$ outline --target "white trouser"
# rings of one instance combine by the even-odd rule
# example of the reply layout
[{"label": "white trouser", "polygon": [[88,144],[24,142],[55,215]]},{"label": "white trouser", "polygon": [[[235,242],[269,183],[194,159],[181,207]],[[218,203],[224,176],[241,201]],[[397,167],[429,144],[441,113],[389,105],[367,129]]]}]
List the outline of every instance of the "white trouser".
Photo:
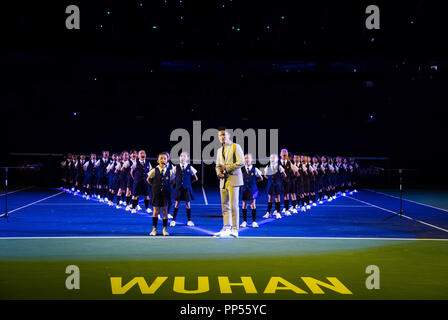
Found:
[{"label": "white trouser", "polygon": [[224,189],[220,189],[223,220],[223,226],[230,225],[234,230],[238,230],[239,226],[239,186],[233,187],[231,186],[229,181],[226,181]]}]

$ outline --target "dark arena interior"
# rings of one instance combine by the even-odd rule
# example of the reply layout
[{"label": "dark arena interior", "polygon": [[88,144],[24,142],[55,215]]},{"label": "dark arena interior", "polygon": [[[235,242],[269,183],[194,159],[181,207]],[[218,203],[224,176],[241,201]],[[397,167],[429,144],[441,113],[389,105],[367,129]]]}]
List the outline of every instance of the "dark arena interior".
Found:
[{"label": "dark arena interior", "polygon": [[[13,2],[3,21],[0,86],[1,129],[0,177],[0,300],[144,299],[167,300],[261,300],[446,300],[448,296],[448,205],[446,143],[447,48],[444,42],[448,11],[440,1],[299,1],[205,0],[55,1]],[[262,171],[269,156],[269,143],[278,142],[276,153],[286,148],[293,155],[353,158],[359,167],[355,185],[337,186],[333,200],[316,191],[316,198],[305,200],[305,210],[267,217],[269,181],[258,182],[257,216],[258,228],[249,227],[252,217],[248,208],[248,227],[240,227],[238,239],[215,239],[214,234],[222,228],[221,199],[215,164],[207,162],[202,151],[211,141],[205,132],[222,127],[256,133],[254,141],[247,135],[243,140],[243,153],[261,147],[263,129],[267,134],[265,154],[253,154],[253,165]],[[180,141],[174,130],[188,133],[190,162],[197,171],[198,180],[192,184],[191,216],[195,226],[187,225],[185,203],[180,204],[177,225],[168,227],[169,237],[150,236],[153,214],[142,210],[132,213],[100,200],[80,185],[64,181],[65,167],[61,166],[69,154],[96,154],[100,160],[103,150],[118,154],[126,150],[144,150],[153,168],[161,152],[169,152]],[[117,295],[113,277],[122,277],[123,285],[140,275],[150,284],[159,274],[169,278],[156,292],[145,296],[140,282]],[[211,289],[188,297],[173,288],[173,276],[186,276],[189,289],[199,287],[197,276],[209,275]],[[223,282],[213,283],[222,274],[239,283],[242,276],[250,276],[258,292],[248,296],[248,287],[232,287],[231,294],[223,294]],[[64,286],[66,265],[77,265],[85,275],[82,290],[69,290]],[[381,290],[366,290],[367,265],[377,265],[385,275]],[[68,29],[69,5],[76,5],[80,12],[80,28]],[[378,28],[368,28],[369,5],[376,5],[380,11]],[[296,281],[302,275],[325,281],[323,295],[305,279],[306,286]],[[273,276],[283,277],[281,291],[267,296]],[[309,295],[298,295],[297,285]],[[139,207],[146,206],[143,198],[137,199]],[[281,189],[281,210],[286,205]],[[342,287],[327,277],[336,276]],[[179,315],[178,303],[171,313]],[[175,163],[180,153],[170,155]],[[273,129],[278,135],[268,136]]]}]

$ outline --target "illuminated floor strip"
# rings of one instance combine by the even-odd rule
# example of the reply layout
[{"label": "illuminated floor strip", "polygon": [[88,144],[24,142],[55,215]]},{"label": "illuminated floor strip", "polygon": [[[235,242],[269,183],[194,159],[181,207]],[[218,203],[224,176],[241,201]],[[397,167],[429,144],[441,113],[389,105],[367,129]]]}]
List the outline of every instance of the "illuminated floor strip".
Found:
[{"label": "illuminated floor strip", "polygon": [[[405,201],[420,205],[435,209],[440,210],[446,212],[448,212],[448,210],[446,209],[441,208],[433,206],[415,201],[403,198],[402,200]],[[364,189],[367,191],[383,195],[394,198],[399,199],[400,199],[399,197],[395,196],[385,193],[369,189]]]},{"label": "illuminated floor strip", "polygon": [[28,204],[18,208],[14,209],[10,211],[8,211],[8,214],[10,214],[19,210],[29,207],[38,203],[54,197],[59,195],[65,192],[62,191],[58,193],[44,198]]}]

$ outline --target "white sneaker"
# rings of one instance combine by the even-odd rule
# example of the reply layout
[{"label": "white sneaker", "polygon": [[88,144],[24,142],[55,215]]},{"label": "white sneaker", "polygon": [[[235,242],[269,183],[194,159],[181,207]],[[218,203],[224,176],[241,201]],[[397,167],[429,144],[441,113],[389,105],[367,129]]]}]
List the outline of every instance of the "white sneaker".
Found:
[{"label": "white sneaker", "polygon": [[83,193],[82,198],[86,198],[86,195],[84,194]]},{"label": "white sneaker", "polygon": [[166,215],[168,216],[168,219],[173,219],[173,216],[170,214]]},{"label": "white sneaker", "polygon": [[192,221],[188,221],[187,224],[187,226],[194,227],[195,225]]},{"label": "white sneaker", "polygon": [[215,234],[216,237],[223,238],[230,238],[231,236],[230,237],[231,230],[228,228],[223,228],[220,232],[216,233]]},{"label": "white sneaker", "polygon": [[242,221],[244,222],[239,226],[245,228],[247,227],[247,222],[246,221]]},{"label": "white sneaker", "polygon": [[150,236],[156,236],[157,234],[156,228],[153,228],[152,233],[151,231]]},{"label": "white sneaker", "polygon": [[349,195],[353,195],[353,192],[350,192]]},{"label": "white sneaker", "polygon": [[139,212],[142,208],[138,205],[137,204],[136,210],[139,210]]},{"label": "white sneaker", "polygon": [[75,193],[74,191],[74,196],[76,196],[80,193],[77,191]]},{"label": "white sneaker", "polygon": [[309,206],[308,204],[306,207],[307,210],[310,210],[311,208],[310,204]]},{"label": "white sneaker", "polygon": [[130,211],[131,210],[131,206],[129,205],[127,205],[125,209],[125,211]]},{"label": "white sneaker", "polygon": [[254,228],[258,228],[259,227],[258,223],[254,221],[253,223],[252,221],[252,227]]},{"label": "white sneaker", "polygon": [[101,198],[99,198],[99,202],[102,203],[105,201]]},{"label": "white sneaker", "polygon": [[284,213],[285,213],[286,209],[287,208],[283,208],[281,212]]},{"label": "white sneaker", "polygon": [[233,230],[230,232],[230,236],[235,237],[233,238],[238,238],[239,234],[238,236],[238,230]]},{"label": "white sneaker", "polygon": [[346,195],[345,191],[343,194],[342,192],[342,196],[346,196]]},{"label": "white sneaker", "polygon": [[274,211],[273,215],[274,215],[276,219],[281,219],[282,218],[281,214],[276,211]]},{"label": "white sneaker", "polygon": [[174,220],[170,222],[170,227],[172,227],[176,226],[176,222]]},{"label": "white sneaker", "polygon": [[169,234],[166,229],[167,228],[163,228],[162,234],[164,235],[162,236],[169,236]]},{"label": "white sneaker", "polygon": [[324,200],[327,200],[328,198],[328,196],[326,194],[324,197]]},{"label": "white sneaker", "polygon": [[291,212],[289,211],[285,211],[284,215],[287,216],[291,216]]},{"label": "white sneaker", "polygon": [[121,206],[120,205],[116,205],[116,209],[121,209]]},{"label": "white sneaker", "polygon": [[304,206],[301,207],[301,212],[306,212],[306,207]]},{"label": "white sneaker", "polygon": [[107,197],[105,197],[104,200],[104,202],[108,202],[109,201]]},{"label": "white sneaker", "polygon": [[323,204],[323,201],[321,200],[320,199],[319,204]]},{"label": "white sneaker", "polygon": [[224,233],[224,229],[220,231],[213,234],[214,237],[219,237],[220,236],[223,231]]},{"label": "white sneaker", "polygon": [[291,213],[297,214],[298,212],[295,208],[291,210],[293,212]]},{"label": "white sneaker", "polygon": [[90,200],[90,196],[88,194],[86,197],[86,200]]},{"label": "white sneaker", "polygon": [[355,189],[352,191],[355,193],[359,192]]},{"label": "white sneaker", "polygon": [[149,208],[147,208],[146,211],[148,213],[152,213],[152,210]]},{"label": "white sneaker", "polygon": [[336,196],[333,196],[333,200],[337,199],[336,198]]},{"label": "white sneaker", "polygon": [[266,219],[270,217],[270,213],[268,211],[266,214],[262,216],[262,217]]},{"label": "white sneaker", "polygon": [[331,198],[330,196],[327,201],[330,202],[333,200],[332,196]]},{"label": "white sneaker", "polygon": [[138,211],[136,209],[132,209],[131,212],[133,214],[134,214]]},{"label": "white sneaker", "polygon": [[315,206],[313,207],[317,206],[317,203],[313,203],[312,206]]},{"label": "white sneaker", "polygon": [[115,205],[114,204],[112,201],[108,201],[108,205],[111,206]]}]

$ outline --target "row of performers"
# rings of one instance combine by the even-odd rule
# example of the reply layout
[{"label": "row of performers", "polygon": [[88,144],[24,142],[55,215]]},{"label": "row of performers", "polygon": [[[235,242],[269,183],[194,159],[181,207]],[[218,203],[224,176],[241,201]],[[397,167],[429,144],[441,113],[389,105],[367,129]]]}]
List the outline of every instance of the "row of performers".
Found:
[{"label": "row of performers", "polygon": [[[179,158],[180,163],[174,167],[170,162],[169,153],[165,152],[159,154],[157,167],[153,169],[147,159],[145,150],[129,152],[125,151],[120,154],[113,154],[110,159],[108,151],[103,151],[99,160],[93,152],[87,161],[85,154],[80,156],[68,154],[61,164],[63,171],[63,189],[72,190],[75,194],[80,193],[87,199],[94,196],[112,206],[116,197],[116,208],[120,209],[123,204],[126,210],[135,213],[141,209],[138,203],[139,196],[143,196],[146,211],[157,218],[162,211],[164,229],[162,234],[167,234],[165,218],[172,218],[170,226],[175,226],[180,201],[185,201],[188,221],[187,225],[192,227],[190,200],[194,199],[191,184],[198,180],[195,169],[189,163],[188,153],[182,153]],[[360,168],[353,158],[305,156],[293,155],[284,148],[280,154],[280,160],[277,154],[271,154],[269,164],[261,170],[252,165],[253,158],[250,154],[245,154],[245,163],[242,169],[244,184],[241,189],[243,222],[240,227],[247,227],[247,212],[250,205],[252,217],[252,227],[258,227],[256,220],[256,200],[259,194],[257,183],[267,178],[268,201],[266,214],[262,218],[274,217],[280,219],[283,214],[287,216],[300,211],[305,212],[325,200],[332,201],[338,193],[356,192]],[[161,178],[163,182],[169,181],[163,192],[157,192]],[[169,214],[172,192],[175,200],[173,216]],[[157,182],[157,188],[149,188],[155,178]],[[283,195],[284,207],[281,211],[281,195]],[[157,219],[153,220],[153,225],[157,226]],[[150,209],[150,205],[154,206],[154,212]],[[275,210],[271,215],[273,204]]]}]

